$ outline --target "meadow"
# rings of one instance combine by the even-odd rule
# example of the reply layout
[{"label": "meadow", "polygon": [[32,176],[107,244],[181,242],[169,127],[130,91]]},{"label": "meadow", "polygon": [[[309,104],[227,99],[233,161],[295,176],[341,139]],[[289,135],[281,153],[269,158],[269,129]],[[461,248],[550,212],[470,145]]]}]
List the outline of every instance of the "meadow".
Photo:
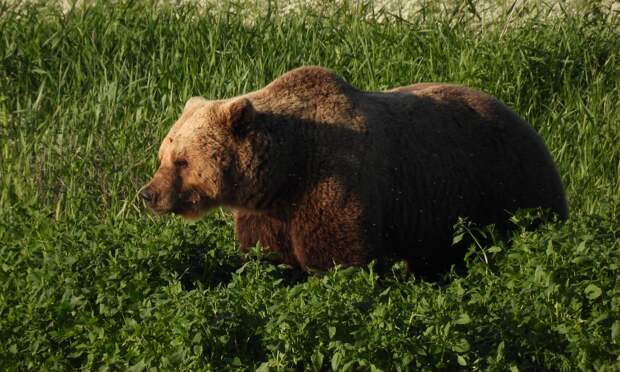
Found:
[{"label": "meadow", "polygon": [[[372,370],[584,370],[617,371],[620,367],[620,19],[592,4],[575,11],[556,6],[553,13],[534,5],[499,10],[493,19],[482,18],[473,1],[452,1],[441,7],[424,7],[406,17],[359,3],[325,4],[284,14],[275,1],[255,10],[236,2],[224,7],[197,6],[187,2],[135,1],[101,2],[69,9],[53,2],[0,2],[0,370]],[[375,90],[426,81],[462,83],[494,94],[530,122],[544,138],[558,165],[567,193],[571,215],[567,223],[550,223],[527,232],[528,214],[518,214],[514,220],[518,227],[512,239],[469,248],[466,274],[448,273],[442,282],[430,282],[409,274],[397,262],[389,273],[379,276],[372,266],[305,275],[289,267],[266,262],[259,247],[246,257],[238,252],[229,211],[217,208],[195,224],[174,217],[158,218],[150,214],[136,194],[157,167],[157,146],[189,97],[225,98],[259,88],[292,67],[315,64],[331,68],[360,89]]]}]

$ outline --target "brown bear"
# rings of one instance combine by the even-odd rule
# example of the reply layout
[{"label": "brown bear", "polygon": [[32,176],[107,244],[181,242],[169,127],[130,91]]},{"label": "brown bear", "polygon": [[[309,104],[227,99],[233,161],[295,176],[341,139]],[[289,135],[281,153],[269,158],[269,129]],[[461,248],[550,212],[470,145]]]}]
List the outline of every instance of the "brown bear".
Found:
[{"label": "brown bear", "polygon": [[209,101],[202,98],[192,98],[162,143],[159,152],[160,168],[140,193],[156,213],[177,213],[187,218],[197,218],[212,207],[227,206],[233,211],[238,239],[242,251],[259,243],[273,250],[283,262],[306,269],[325,270],[335,265],[366,265],[370,260],[391,257],[406,260],[412,268],[435,267],[450,263],[461,256],[451,244],[453,226],[460,215],[480,225],[494,224],[500,229],[509,229],[508,219],[517,209],[538,207],[552,211],[563,219],[567,218],[568,210],[563,188],[557,169],[541,138],[530,125],[495,98],[475,90],[452,84],[418,84],[382,92],[360,91],[328,70],[318,67],[302,67],[286,73],[262,89],[230,99]]}]

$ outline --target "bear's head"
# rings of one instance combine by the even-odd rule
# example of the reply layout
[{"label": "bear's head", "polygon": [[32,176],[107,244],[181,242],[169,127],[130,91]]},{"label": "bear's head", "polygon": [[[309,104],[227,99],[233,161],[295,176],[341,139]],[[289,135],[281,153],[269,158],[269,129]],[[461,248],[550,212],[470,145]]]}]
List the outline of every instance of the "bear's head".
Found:
[{"label": "bear's head", "polygon": [[140,195],[156,214],[175,213],[189,219],[198,217],[211,208],[223,205],[233,206],[240,203],[240,196],[237,191],[241,185],[254,176],[247,174],[247,169],[252,167],[251,145],[248,144],[247,131],[254,120],[255,110],[251,102],[244,97],[223,101],[208,101],[200,97],[194,97],[187,102],[181,116],[172,127],[160,146],[158,157],[160,165],[152,179],[141,191]]}]

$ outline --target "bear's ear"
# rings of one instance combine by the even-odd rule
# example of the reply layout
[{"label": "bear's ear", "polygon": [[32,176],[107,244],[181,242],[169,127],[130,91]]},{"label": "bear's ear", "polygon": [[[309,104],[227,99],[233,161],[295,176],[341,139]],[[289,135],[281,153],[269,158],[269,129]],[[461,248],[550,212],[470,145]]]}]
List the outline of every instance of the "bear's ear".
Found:
[{"label": "bear's ear", "polygon": [[243,138],[251,129],[252,124],[254,120],[255,112],[254,107],[249,99],[242,97],[231,102],[226,105],[225,109],[227,113],[228,124],[237,138]]},{"label": "bear's ear", "polygon": [[187,101],[183,110],[183,112],[193,109],[207,102],[207,100],[202,97],[196,96],[197,97],[192,97]]}]

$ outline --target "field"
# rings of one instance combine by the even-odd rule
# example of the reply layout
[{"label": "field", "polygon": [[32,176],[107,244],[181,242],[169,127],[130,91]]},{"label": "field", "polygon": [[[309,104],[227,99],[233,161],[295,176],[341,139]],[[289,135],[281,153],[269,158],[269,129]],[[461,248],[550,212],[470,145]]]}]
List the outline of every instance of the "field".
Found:
[{"label": "field", "polygon": [[[453,1],[442,7],[424,7],[405,17],[372,7],[347,3],[300,9],[284,14],[274,2],[250,11],[238,2],[222,8],[140,0],[67,9],[49,2],[14,4],[0,2],[0,370],[256,370],[513,370],[620,370],[620,17],[591,3],[568,11],[556,4],[553,13],[535,5],[501,10],[491,19],[480,16],[474,1]],[[542,134],[560,169],[572,212],[568,223],[545,225],[535,232],[519,228],[510,241],[471,247],[465,274],[450,273],[440,282],[425,281],[408,274],[397,263],[389,274],[378,276],[372,266],[308,275],[261,260],[260,248],[243,257],[236,248],[229,211],[217,209],[197,223],[186,223],[175,217],[157,218],[148,213],[136,193],[157,167],[158,145],[190,96],[229,97],[261,87],[288,69],[313,63],[331,68],[360,89],[377,90],[424,81],[455,82],[482,89],[500,98],[528,120]],[[529,215],[519,214],[514,222],[526,227]]]}]

